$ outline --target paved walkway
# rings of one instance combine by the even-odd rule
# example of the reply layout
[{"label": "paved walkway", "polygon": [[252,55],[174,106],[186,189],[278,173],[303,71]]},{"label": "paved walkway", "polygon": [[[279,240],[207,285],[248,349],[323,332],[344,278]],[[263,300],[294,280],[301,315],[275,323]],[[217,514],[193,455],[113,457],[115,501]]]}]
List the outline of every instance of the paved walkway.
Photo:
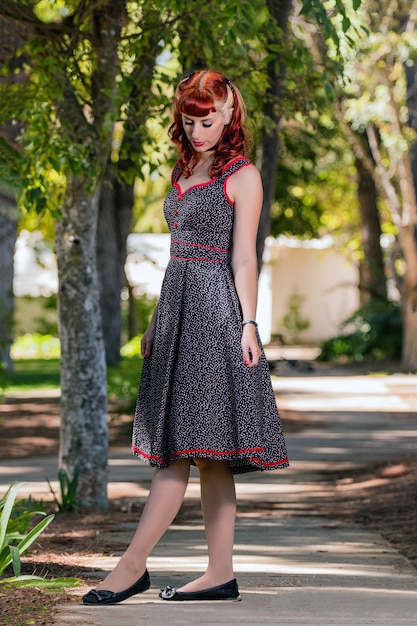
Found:
[{"label": "paved walkway", "polygon": [[[304,374],[280,363],[280,376],[274,383],[283,408],[301,413],[308,426],[300,432],[286,435],[292,468],[278,472],[257,473],[236,477],[239,507],[236,536],[235,568],[243,598],[240,603],[166,603],[158,598],[158,590],[166,584],[180,585],[203,570],[205,562],[204,537],[202,524],[173,525],[155,550],[149,561],[152,589],[117,606],[95,608],[74,604],[61,606],[58,625],[156,626],[193,624],[228,625],[249,625],[292,624],[299,626],[318,625],[411,626],[417,623],[417,571],[379,535],[352,524],[322,518],[313,512],[315,499],[323,496],[323,481],[327,472],[337,469],[364,466],[374,462],[394,460],[417,452],[417,377],[401,375],[370,377],[350,375],[339,376],[325,375],[319,370]],[[121,488],[126,495],[145,498],[151,475],[148,467],[131,457],[129,450],[116,449],[111,453],[109,494]],[[0,492],[12,480],[24,480],[28,491],[40,497],[45,492],[45,475],[52,480],[56,478],[56,459],[48,459],[0,462]],[[96,575],[103,575],[113,567],[118,558],[102,557],[79,563],[100,570]],[[255,502],[275,502],[283,516],[257,516]],[[186,496],[189,500],[198,498],[198,475],[193,474]],[[129,523],[116,531],[127,543],[134,529]],[[85,588],[73,590],[80,597]]]}]

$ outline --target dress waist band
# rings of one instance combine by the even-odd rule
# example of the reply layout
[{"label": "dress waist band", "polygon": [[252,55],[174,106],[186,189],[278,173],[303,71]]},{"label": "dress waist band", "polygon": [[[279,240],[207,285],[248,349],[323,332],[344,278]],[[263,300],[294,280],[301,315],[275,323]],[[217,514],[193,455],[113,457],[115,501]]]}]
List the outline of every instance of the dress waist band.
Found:
[{"label": "dress waist band", "polygon": [[230,252],[226,249],[214,246],[192,243],[175,240],[171,240],[171,245],[170,250],[171,258],[194,261],[202,261],[223,262],[230,259]]}]

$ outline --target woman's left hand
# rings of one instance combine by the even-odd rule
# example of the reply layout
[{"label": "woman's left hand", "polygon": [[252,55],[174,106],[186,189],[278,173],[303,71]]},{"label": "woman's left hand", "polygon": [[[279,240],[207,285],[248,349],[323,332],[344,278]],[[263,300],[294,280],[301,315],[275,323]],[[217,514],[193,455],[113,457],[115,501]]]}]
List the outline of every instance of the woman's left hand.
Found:
[{"label": "woman's left hand", "polygon": [[241,344],[242,348],[242,355],[244,364],[249,367],[253,367],[258,364],[261,353],[255,328],[255,326],[251,324],[246,324],[243,328]]}]

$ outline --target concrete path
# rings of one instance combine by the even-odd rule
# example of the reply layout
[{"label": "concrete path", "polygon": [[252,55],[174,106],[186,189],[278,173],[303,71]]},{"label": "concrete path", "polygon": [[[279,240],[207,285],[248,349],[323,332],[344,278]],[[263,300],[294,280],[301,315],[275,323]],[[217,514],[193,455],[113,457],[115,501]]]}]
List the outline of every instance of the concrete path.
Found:
[{"label": "concrete path", "polygon": [[[300,414],[307,426],[301,432],[286,435],[292,468],[276,472],[257,473],[236,477],[239,507],[236,535],[235,568],[243,600],[236,603],[167,603],[158,598],[158,590],[166,584],[179,586],[203,570],[205,563],[204,533],[201,524],[173,525],[153,553],[148,565],[152,580],[152,589],[117,606],[95,608],[74,604],[61,606],[58,626],[91,624],[105,626],[157,626],[193,624],[228,625],[293,624],[299,626],[317,625],[411,626],[417,623],[417,571],[379,535],[352,524],[323,518],[315,513],[314,502],[322,496],[326,473],[339,469],[353,468],[417,454],[417,377],[401,375],[372,377],[323,375],[320,369],[310,373],[295,372],[283,364],[280,368],[281,375],[274,382],[281,407]],[[129,450],[112,450],[110,465],[110,495],[121,488],[124,495],[145,498],[151,475],[149,468],[131,457]],[[38,497],[46,494],[44,478],[56,479],[56,459],[29,460],[0,463],[0,493],[11,480],[27,480],[25,488]],[[95,575],[102,576],[117,563],[117,558],[102,557],[92,560],[80,559],[80,565],[97,569]],[[273,502],[280,515],[257,516],[255,503]],[[198,499],[198,477],[194,472],[185,498]],[[128,524],[116,530],[118,537],[128,542],[135,527]],[[73,590],[79,597],[85,592],[84,588]]]}]

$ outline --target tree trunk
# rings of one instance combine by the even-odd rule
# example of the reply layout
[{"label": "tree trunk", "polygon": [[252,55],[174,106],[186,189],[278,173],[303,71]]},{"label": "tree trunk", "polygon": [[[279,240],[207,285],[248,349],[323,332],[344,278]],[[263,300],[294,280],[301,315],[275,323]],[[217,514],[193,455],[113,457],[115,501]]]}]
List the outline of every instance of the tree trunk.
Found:
[{"label": "tree trunk", "polygon": [[12,341],[12,334],[14,305],[13,286],[14,260],[14,251],[17,233],[17,220],[7,214],[11,206],[15,209],[14,203],[8,198],[0,194],[0,363],[4,364],[7,370],[12,370],[12,362],[10,356],[10,349]]},{"label": "tree trunk", "polygon": [[121,292],[125,282],[124,266],[126,258],[126,244],[131,225],[134,198],[133,185],[115,179],[112,173],[112,169],[108,168],[100,197],[97,233],[97,265],[100,288],[100,305],[107,366],[120,362],[121,334],[122,327],[121,304]]},{"label": "tree trunk", "polygon": [[62,412],[59,466],[65,470],[71,479],[75,470],[79,471],[78,493],[82,496],[83,505],[92,505],[107,509],[107,464],[108,444],[105,352],[101,324],[96,257],[96,231],[100,185],[88,196],[88,180],[84,178],[68,177],[66,194],[62,210],[62,218],[56,222],[56,248],[59,274],[58,301],[61,348],[61,406]]},{"label": "tree trunk", "polygon": [[[0,138],[6,142],[1,144],[0,157],[2,176],[0,183],[0,362],[10,371],[13,365],[10,355],[13,331],[14,297],[13,292],[14,252],[17,234],[17,225],[19,218],[19,213],[16,200],[20,183],[19,177],[20,171],[16,166],[17,156],[22,149],[18,139],[22,132],[22,124],[15,119],[5,121],[0,128]],[[8,73],[7,84],[21,83],[25,80],[26,74],[20,71],[28,60],[28,55],[20,49],[21,44],[29,35],[32,29],[12,18],[0,16],[0,67],[5,67],[9,64],[13,71]],[[4,74],[2,80],[6,80]]]},{"label": "tree trunk", "polygon": [[[387,293],[384,261],[380,242],[381,236],[381,225],[377,202],[377,192],[374,179],[361,159],[356,154],[355,163],[357,172],[358,190],[358,197],[361,219],[361,227],[360,231],[361,241],[364,257],[360,265],[360,297],[362,306],[372,300],[387,300]],[[361,137],[364,148],[371,159],[370,149],[365,137]]]},{"label": "tree trunk", "polygon": [[[91,43],[91,109],[86,109],[78,100],[73,85],[68,80],[63,93],[64,97],[56,100],[57,113],[63,127],[70,129],[71,134],[88,155],[88,162],[83,174],[67,172],[65,195],[62,208],[62,218],[56,223],[56,248],[59,274],[58,303],[61,346],[61,433],[59,463],[71,479],[77,469],[79,477],[77,494],[83,505],[107,509],[108,441],[106,372],[105,352],[101,322],[99,289],[96,254],[96,241],[99,201],[104,170],[110,153],[113,128],[111,121],[115,114],[116,79],[120,66],[118,54],[121,29],[126,17],[126,0],[115,2],[104,0],[99,3],[80,4],[85,11],[86,27]],[[56,38],[50,43],[56,46]]]},{"label": "tree trunk", "polygon": [[[417,312],[415,306],[413,307],[411,302],[408,302],[407,306],[403,314],[404,332],[403,337],[402,368],[408,372],[417,372],[417,343],[416,339],[417,335]],[[414,305],[416,300],[416,292],[414,289]]]},{"label": "tree trunk", "polygon": [[136,337],[139,331],[138,316],[137,312],[136,301],[133,287],[128,281],[126,276],[126,282],[128,290],[128,319],[127,338],[129,341],[135,337]]},{"label": "tree trunk", "polygon": [[[402,366],[408,371],[417,371],[417,205],[417,141],[414,142],[410,149],[410,159],[414,189],[414,201],[410,210],[409,221],[400,234],[400,240],[406,262],[407,269],[402,292],[403,322],[404,326],[402,360]],[[407,102],[409,118],[408,122],[410,127],[417,131],[417,64],[405,67],[407,83]]]},{"label": "tree trunk", "polygon": [[403,327],[404,325],[402,357],[402,366],[407,371],[417,371],[417,225],[415,224],[403,228],[400,234],[401,245],[406,261],[407,271],[403,282],[402,293]]},{"label": "tree trunk", "polygon": [[[275,184],[280,146],[279,124],[281,119],[280,101],[282,97],[283,81],[286,68],[276,59],[272,59],[267,65],[268,87],[265,96],[264,115],[267,121],[263,126],[261,137],[261,163],[260,168],[264,191],[263,202],[257,238],[257,246],[258,270],[261,270],[265,241],[270,232],[271,218],[271,207],[275,194]],[[268,0],[267,4],[272,21],[283,33],[287,33],[288,19],[292,6],[292,0]],[[272,28],[268,43],[276,45],[276,28]]]},{"label": "tree trunk", "polygon": [[156,59],[159,52],[159,42],[163,35],[160,12],[152,5],[147,7],[141,18],[141,25],[143,29],[140,59],[130,78],[131,86],[124,126],[124,134],[117,167],[108,160],[99,205],[99,213],[97,235],[97,261],[100,289],[100,301],[107,365],[114,365],[120,361],[120,352],[122,327],[121,304],[121,291],[125,283],[124,265],[126,258],[127,238],[131,228],[134,200],[134,182],[126,182],[124,175],[132,169],[138,171],[142,161],[147,138],[146,122],[149,115],[149,108],[153,95],[152,84]]}]

